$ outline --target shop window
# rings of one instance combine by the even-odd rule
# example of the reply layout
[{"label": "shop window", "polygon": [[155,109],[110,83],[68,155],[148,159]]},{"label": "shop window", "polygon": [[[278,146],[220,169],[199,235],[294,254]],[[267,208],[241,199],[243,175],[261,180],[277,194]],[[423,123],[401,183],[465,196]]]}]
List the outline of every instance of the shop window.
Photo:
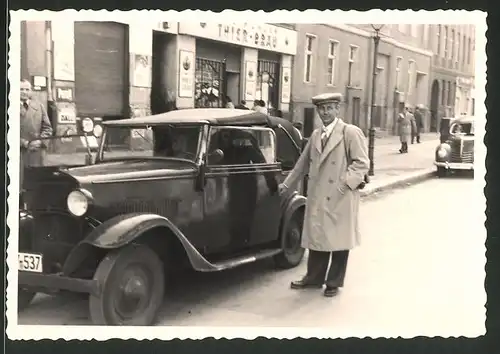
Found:
[{"label": "shop window", "polygon": [[220,108],[224,107],[225,87],[224,89],[225,81],[225,66],[224,62],[211,60],[200,58],[196,58],[195,77],[195,108]]}]

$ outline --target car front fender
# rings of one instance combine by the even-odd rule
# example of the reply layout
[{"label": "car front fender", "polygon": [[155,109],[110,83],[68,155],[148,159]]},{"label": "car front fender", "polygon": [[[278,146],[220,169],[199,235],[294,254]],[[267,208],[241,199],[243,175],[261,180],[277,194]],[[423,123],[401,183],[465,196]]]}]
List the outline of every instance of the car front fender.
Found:
[{"label": "car front fender", "polygon": [[294,192],[287,200],[284,208],[282,220],[280,230],[280,235],[282,247],[284,247],[285,238],[284,236],[291,220],[295,213],[300,209],[305,210],[305,206],[306,204],[307,198],[301,195],[296,192]]},{"label": "car front fender", "polygon": [[160,228],[165,230],[165,237],[169,237],[171,233],[176,237],[186,252],[188,258],[193,268],[197,270],[203,270],[212,266],[188,240],[184,234],[168,219],[159,215],[147,213],[131,213],[117,216],[108,220],[97,227],[76,247],[70,253],[64,265],[63,270],[63,274],[70,274],[84,261],[86,256],[92,248],[105,249],[109,250],[120,248],[131,243],[149,230]]},{"label": "car front fender", "polygon": [[35,225],[35,220],[33,215],[23,210],[19,210],[19,249],[22,251],[28,251],[32,249],[33,241],[33,233]]}]

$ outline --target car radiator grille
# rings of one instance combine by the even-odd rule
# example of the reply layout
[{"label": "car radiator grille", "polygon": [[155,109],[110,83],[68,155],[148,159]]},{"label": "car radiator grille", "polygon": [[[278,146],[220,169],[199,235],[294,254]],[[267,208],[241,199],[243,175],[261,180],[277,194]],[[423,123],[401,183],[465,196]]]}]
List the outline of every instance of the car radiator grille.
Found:
[{"label": "car radiator grille", "polygon": [[450,145],[451,147],[451,151],[450,162],[455,163],[474,163],[474,140],[466,140],[458,139],[452,141]]}]

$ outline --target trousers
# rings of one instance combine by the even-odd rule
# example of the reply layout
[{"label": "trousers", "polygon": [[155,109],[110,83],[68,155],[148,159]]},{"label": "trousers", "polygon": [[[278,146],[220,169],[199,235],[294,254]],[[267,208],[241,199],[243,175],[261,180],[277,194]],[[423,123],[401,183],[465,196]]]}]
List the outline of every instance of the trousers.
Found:
[{"label": "trousers", "polygon": [[[307,282],[313,284],[326,284],[327,287],[338,288],[343,287],[347,267],[347,263],[349,254],[349,250],[336,251],[332,252],[325,252],[309,250],[309,254],[307,266],[307,275],[306,273]],[[328,266],[330,262],[330,268]]]}]

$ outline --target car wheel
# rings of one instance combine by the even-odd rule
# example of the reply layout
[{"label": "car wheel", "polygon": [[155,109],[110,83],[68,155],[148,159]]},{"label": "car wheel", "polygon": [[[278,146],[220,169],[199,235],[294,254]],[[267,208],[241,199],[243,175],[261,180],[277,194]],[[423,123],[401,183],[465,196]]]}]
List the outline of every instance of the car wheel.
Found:
[{"label": "car wheel", "polygon": [[25,289],[19,288],[18,291],[18,312],[22,312],[24,310],[28,307],[35,296],[36,294],[35,292],[29,291]]},{"label": "car wheel", "polygon": [[446,168],[442,167],[437,167],[437,174],[439,178],[443,178],[447,177],[448,173],[448,170]]},{"label": "car wheel", "polygon": [[129,245],[124,248],[113,251],[106,255],[97,268],[94,278],[101,286],[100,296],[90,295],[89,302],[90,315],[93,323],[99,325],[122,325],[145,326],[153,324],[157,313],[163,301],[165,280],[163,263],[155,252],[145,245]]},{"label": "car wheel", "polygon": [[303,213],[296,212],[288,224],[287,229],[284,234],[284,238],[285,236],[283,251],[274,257],[275,264],[278,268],[287,269],[295,267],[300,264],[304,256],[305,250],[301,247],[302,233],[302,223],[300,217]]}]

